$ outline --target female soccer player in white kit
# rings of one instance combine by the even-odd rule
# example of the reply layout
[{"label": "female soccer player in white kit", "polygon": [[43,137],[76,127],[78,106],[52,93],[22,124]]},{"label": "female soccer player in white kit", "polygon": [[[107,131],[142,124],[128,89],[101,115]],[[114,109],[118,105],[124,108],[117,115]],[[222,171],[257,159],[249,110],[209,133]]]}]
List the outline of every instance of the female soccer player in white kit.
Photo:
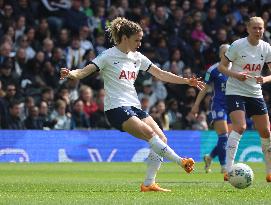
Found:
[{"label": "female soccer player in white kit", "polygon": [[162,70],[153,64],[147,57],[136,51],[140,46],[143,35],[142,28],[137,24],[124,18],[119,17],[112,21],[108,29],[110,35],[116,46],[108,49],[95,58],[92,63],[82,69],[70,70],[66,68],[62,68],[60,72],[61,79],[70,78],[81,79],[96,71],[100,70],[103,75],[105,92],[105,113],[111,125],[120,130],[125,131],[138,138],[145,140],[149,143],[151,148],[147,161],[147,172],[145,180],[141,187],[141,191],[169,191],[171,190],[161,188],[155,182],[156,173],[160,167],[163,157],[175,162],[181,166],[188,173],[192,172],[194,168],[194,160],[191,158],[183,158],[177,155],[167,144],[167,138],[150,115],[142,110],[134,85],[139,70],[147,71],[159,79],[166,82],[180,84],[187,84],[203,90],[205,84],[196,78],[183,78],[168,72]]},{"label": "female soccer player in white kit", "polygon": [[[251,116],[255,126],[259,133],[261,138],[262,150],[265,158],[266,168],[266,181],[271,183],[271,159],[270,124],[266,105],[263,98],[261,86],[264,83],[271,81],[271,75],[264,77],[260,75],[265,62],[271,70],[271,47],[268,43],[261,40],[264,30],[264,22],[262,18],[258,17],[251,17],[247,25],[248,37],[234,41],[222,59],[218,69],[223,73],[229,76],[226,86],[226,99],[232,123],[232,131],[231,131],[227,142],[226,155],[226,169],[229,172],[234,162],[235,157],[241,137],[246,128],[246,113],[249,117]],[[230,61],[232,64],[232,68],[228,69]],[[227,174],[223,179],[227,180]]]}]

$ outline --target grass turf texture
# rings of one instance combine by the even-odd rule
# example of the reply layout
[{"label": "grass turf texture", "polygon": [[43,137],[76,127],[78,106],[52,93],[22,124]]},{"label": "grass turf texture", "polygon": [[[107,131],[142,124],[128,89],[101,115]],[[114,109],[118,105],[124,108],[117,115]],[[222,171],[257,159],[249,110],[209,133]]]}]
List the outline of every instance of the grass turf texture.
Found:
[{"label": "grass turf texture", "polygon": [[213,173],[206,174],[203,169],[203,163],[197,163],[196,170],[193,174],[187,174],[174,163],[164,163],[159,173],[157,180],[162,187],[172,189],[171,193],[157,193],[151,192],[143,193],[139,192],[139,187],[144,177],[146,168],[144,163],[53,163],[51,164],[0,164],[0,204],[66,204],[156,204],[197,204],[195,205],[206,204],[257,204],[262,205],[271,203],[270,192],[271,194],[271,184],[266,183],[265,178],[265,168],[263,163],[248,163],[254,171],[255,176],[254,183],[248,189],[239,190],[233,187],[228,183],[223,181],[223,176],[217,163],[212,164]]}]

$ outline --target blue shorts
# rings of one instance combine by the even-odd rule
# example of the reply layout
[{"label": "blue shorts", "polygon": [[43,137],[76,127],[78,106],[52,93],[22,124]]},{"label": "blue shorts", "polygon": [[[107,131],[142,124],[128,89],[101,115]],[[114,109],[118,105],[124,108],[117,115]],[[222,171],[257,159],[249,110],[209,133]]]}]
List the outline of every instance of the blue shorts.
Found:
[{"label": "blue shorts", "polygon": [[135,116],[139,118],[139,119],[143,119],[149,116],[150,115],[146,112],[142,110],[132,106],[124,106],[120,107],[112,109],[105,111],[105,114],[108,119],[108,120],[113,127],[121,131],[123,131],[122,126],[123,123],[133,116]]},{"label": "blue shorts", "polygon": [[241,110],[245,112],[248,118],[254,115],[263,115],[267,113],[267,107],[265,102],[263,98],[255,98],[242,96],[236,95],[226,95],[226,99],[228,107],[228,112],[230,113],[236,110]]},{"label": "blue shorts", "polygon": [[218,104],[211,104],[211,108],[209,109],[212,110],[208,113],[207,118],[208,123],[211,124],[215,122],[216,121],[222,120],[227,121],[227,124],[231,124],[231,121],[226,108],[225,107],[227,106],[222,106]]}]

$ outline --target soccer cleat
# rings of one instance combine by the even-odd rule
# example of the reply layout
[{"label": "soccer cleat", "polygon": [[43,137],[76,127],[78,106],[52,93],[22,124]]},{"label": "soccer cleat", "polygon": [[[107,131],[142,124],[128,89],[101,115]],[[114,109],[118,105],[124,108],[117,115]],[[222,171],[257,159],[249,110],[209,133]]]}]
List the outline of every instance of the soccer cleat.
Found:
[{"label": "soccer cleat", "polygon": [[228,174],[226,173],[224,173],[224,181],[228,181]]},{"label": "soccer cleat", "polygon": [[221,173],[223,174],[227,172],[225,167],[223,166],[221,166]]},{"label": "soccer cleat", "polygon": [[271,174],[268,174],[266,177],[266,181],[269,182],[271,182]]},{"label": "soccer cleat", "polygon": [[205,155],[203,158],[203,159],[205,163],[205,167],[204,168],[206,172],[207,173],[211,172],[210,166],[211,166],[212,159],[209,155]]},{"label": "soccer cleat", "polygon": [[181,165],[183,168],[187,173],[191,173],[194,169],[194,165],[195,163],[193,159],[191,158],[181,158]]},{"label": "soccer cleat", "polygon": [[171,190],[162,188],[156,183],[152,184],[148,186],[145,186],[143,183],[141,186],[141,192],[146,192],[155,191],[160,192],[158,191],[163,192],[171,192]]}]

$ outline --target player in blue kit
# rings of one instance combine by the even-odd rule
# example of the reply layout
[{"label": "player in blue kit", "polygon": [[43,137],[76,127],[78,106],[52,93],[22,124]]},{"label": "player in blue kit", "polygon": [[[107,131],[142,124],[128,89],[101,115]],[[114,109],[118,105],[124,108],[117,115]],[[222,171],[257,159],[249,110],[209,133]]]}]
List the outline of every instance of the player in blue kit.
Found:
[{"label": "player in blue kit", "polygon": [[149,114],[143,111],[134,86],[139,70],[148,72],[160,80],[171,83],[180,84],[187,84],[196,87],[200,90],[204,88],[205,83],[194,77],[190,78],[184,78],[169,72],[161,70],[146,57],[136,50],[140,47],[143,34],[142,28],[137,24],[124,18],[119,17],[113,20],[107,30],[116,46],[108,49],[95,58],[91,63],[82,69],[70,70],[66,68],[62,68],[60,72],[62,80],[63,78],[81,79],[96,71],[101,71],[104,81],[105,96],[104,105],[105,113],[111,125],[120,130],[125,131],[130,134],[149,143],[151,149],[147,161],[147,171],[145,180],[141,187],[141,192],[154,191],[160,191],[167,192],[171,190],[161,188],[155,181],[156,174],[160,167],[164,157],[180,165],[187,173],[191,173],[194,168],[194,160],[191,158],[183,158],[176,154],[167,144],[167,138],[157,124]]},{"label": "player in blue kit", "polygon": [[[199,111],[199,107],[201,102],[208,91],[208,90],[212,89],[213,95],[210,107],[210,112],[208,117],[209,123],[213,123],[214,128],[218,136],[218,140],[216,146],[212,150],[210,154],[204,156],[205,168],[206,173],[211,172],[210,166],[212,161],[217,155],[221,166],[221,172],[223,173],[225,172],[226,156],[226,145],[229,129],[231,128],[231,124],[229,118],[227,114],[225,95],[226,82],[228,77],[222,73],[218,71],[218,67],[219,63],[216,63],[210,67],[207,71],[205,76],[205,80],[204,80],[206,84],[205,88],[200,91],[192,108],[191,111],[194,115],[197,115]],[[222,44],[219,49],[219,54],[220,58],[223,56],[229,47],[229,44]]]},{"label": "player in blue kit", "polygon": [[[219,70],[229,77],[226,86],[226,99],[232,123],[232,130],[229,135],[226,150],[226,168],[228,173],[232,168],[241,137],[246,128],[246,116],[251,117],[255,126],[259,133],[261,141],[263,154],[264,154],[266,167],[266,181],[271,183],[271,144],[270,140],[271,136],[270,129],[270,123],[266,104],[263,98],[261,86],[263,84],[271,81],[271,75],[267,76],[261,76],[262,69],[265,63],[271,70],[271,48],[270,44],[261,40],[264,32],[264,20],[260,17],[251,17],[248,22],[247,27],[248,36],[237,40],[232,43],[230,47],[222,58],[219,66]],[[224,179],[227,179],[227,175],[225,175]],[[228,64],[232,63],[231,68]]]}]

